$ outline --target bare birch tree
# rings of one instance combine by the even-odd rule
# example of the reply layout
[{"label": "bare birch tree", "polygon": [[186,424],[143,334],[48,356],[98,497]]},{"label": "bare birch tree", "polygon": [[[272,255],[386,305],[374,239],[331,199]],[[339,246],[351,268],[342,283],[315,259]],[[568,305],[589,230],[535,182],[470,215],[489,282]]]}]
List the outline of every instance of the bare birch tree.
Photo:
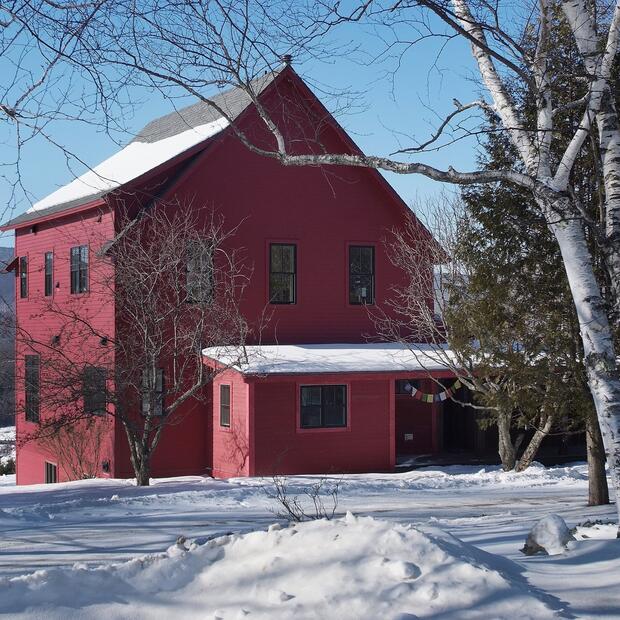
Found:
[{"label": "bare birch tree", "polygon": [[[222,219],[207,210],[177,205],[159,205],[131,218],[122,218],[115,240],[102,242],[97,264],[92,266],[90,280],[98,283],[103,291],[102,300],[115,308],[116,319],[113,325],[102,326],[78,304],[49,303],[41,312],[41,317],[57,326],[58,335],[50,340],[35,337],[18,326],[17,335],[19,348],[40,354],[40,389],[42,406],[38,427],[23,438],[23,442],[36,441],[49,448],[71,438],[72,433],[90,430],[94,415],[108,421],[108,431],[113,420],[122,425],[129,447],[131,462],[139,485],[149,485],[151,459],[167,427],[182,423],[182,405],[192,399],[202,402],[208,397],[207,387],[216,372],[203,364],[202,351],[207,346],[229,345],[243,349],[248,326],[237,306],[250,276],[241,251],[226,248],[235,231],[226,228]],[[60,455],[72,455],[80,468],[85,466],[81,454],[65,446]],[[69,471],[76,471],[70,462],[62,465]]]}]

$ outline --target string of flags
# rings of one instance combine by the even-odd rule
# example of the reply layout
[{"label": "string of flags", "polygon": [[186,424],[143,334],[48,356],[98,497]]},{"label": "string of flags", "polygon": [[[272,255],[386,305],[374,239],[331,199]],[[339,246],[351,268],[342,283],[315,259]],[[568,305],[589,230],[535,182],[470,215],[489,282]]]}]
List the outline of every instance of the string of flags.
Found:
[{"label": "string of flags", "polygon": [[436,394],[429,393],[425,393],[411,385],[410,384],[411,392],[411,396],[416,399],[426,403],[441,402],[450,398],[463,385],[458,378],[451,387]]}]

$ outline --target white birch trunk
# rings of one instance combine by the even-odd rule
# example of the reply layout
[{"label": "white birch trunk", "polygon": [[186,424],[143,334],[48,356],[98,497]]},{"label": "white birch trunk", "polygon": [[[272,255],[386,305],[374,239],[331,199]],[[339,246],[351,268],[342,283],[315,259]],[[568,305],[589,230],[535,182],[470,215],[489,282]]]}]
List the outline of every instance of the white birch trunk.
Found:
[{"label": "white birch trunk", "polygon": [[584,350],[585,364],[589,386],[597,413],[615,495],[619,524],[620,518],[620,377],[618,370],[610,325],[607,317],[606,310],[594,272],[590,253],[582,224],[578,219],[570,218],[559,220],[557,212],[564,213],[569,212],[569,206],[558,200],[554,206],[540,200],[539,204],[545,211],[549,227],[557,239],[577,313]]}]

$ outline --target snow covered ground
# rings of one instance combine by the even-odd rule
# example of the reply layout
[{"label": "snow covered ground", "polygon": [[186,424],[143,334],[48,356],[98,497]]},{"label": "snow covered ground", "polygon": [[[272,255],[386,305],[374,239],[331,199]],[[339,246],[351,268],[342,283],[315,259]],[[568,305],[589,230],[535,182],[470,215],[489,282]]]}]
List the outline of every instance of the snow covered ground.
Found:
[{"label": "snow covered ground", "polygon": [[14,425],[9,427],[0,427],[0,465],[4,465],[10,460],[15,458],[15,429]]},{"label": "snow covered ground", "polygon": [[[536,465],[524,474],[502,473],[497,468],[463,467],[428,468],[400,474],[347,475],[340,480],[338,519],[288,527],[272,513],[277,507],[266,491],[273,487],[271,480],[243,479],[220,481],[195,477],[156,480],[150,488],[136,488],[130,481],[102,480],[15,488],[12,475],[0,479],[0,615],[13,618],[398,618],[620,618],[620,542],[615,539],[613,506],[587,508],[586,466],[578,464],[547,469]],[[570,527],[596,520],[604,523],[580,525],[565,554],[525,557],[519,551],[535,521],[552,512],[562,516]],[[318,478],[301,476],[288,479],[289,492],[302,493]],[[188,540],[176,545],[180,534]]]}]

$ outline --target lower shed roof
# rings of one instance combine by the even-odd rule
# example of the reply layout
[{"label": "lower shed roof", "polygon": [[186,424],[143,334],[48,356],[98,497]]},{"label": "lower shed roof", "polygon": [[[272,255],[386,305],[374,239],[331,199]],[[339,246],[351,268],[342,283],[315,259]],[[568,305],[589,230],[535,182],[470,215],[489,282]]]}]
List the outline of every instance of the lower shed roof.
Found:
[{"label": "lower shed roof", "polygon": [[450,371],[447,359],[454,359],[452,352],[447,347],[440,350],[438,346],[421,343],[361,343],[359,344],[309,344],[287,345],[263,345],[210,347],[203,350],[204,356],[222,365],[250,375],[379,372],[393,372]]}]

